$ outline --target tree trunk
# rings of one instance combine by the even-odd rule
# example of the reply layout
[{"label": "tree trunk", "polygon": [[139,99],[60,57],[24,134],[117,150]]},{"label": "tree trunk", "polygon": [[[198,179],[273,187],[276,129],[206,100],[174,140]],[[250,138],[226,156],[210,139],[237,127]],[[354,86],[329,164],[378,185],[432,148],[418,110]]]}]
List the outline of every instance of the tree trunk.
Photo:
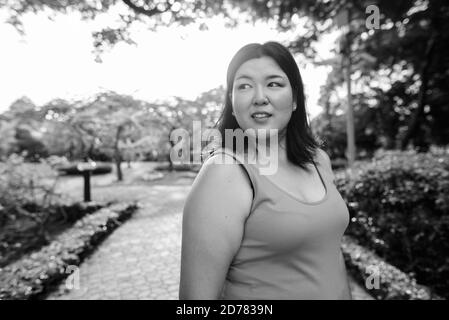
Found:
[{"label": "tree trunk", "polygon": [[70,145],[67,152],[65,152],[65,155],[67,155],[69,160],[72,160],[74,158],[75,150],[75,145],[72,140],[71,142],[70,140]]},{"label": "tree trunk", "polygon": [[169,133],[169,138],[170,148],[168,156],[169,166],[169,171],[173,171],[174,170],[174,166],[173,162],[171,158],[171,151],[175,144],[170,138],[171,134],[175,128],[172,128]]},{"label": "tree trunk", "polygon": [[121,154],[119,149],[118,144],[121,134],[123,130],[123,126],[118,126],[116,134],[116,137],[114,145],[114,157],[116,166],[117,176],[118,181],[123,181],[123,176],[121,168],[121,164],[122,160]]},{"label": "tree trunk", "polygon": [[94,150],[95,142],[92,142],[89,147],[87,151],[87,156],[89,159],[93,159],[94,157]]},{"label": "tree trunk", "polygon": [[353,168],[356,157],[356,152],[354,120],[353,107],[352,100],[351,77],[351,63],[350,50],[347,59],[346,79],[347,85],[347,112],[346,116],[347,120],[346,126],[347,132],[347,153],[348,165],[351,170]]},{"label": "tree trunk", "polygon": [[405,150],[410,140],[416,133],[418,129],[424,113],[424,109],[426,104],[426,93],[428,86],[428,71],[432,58],[432,54],[435,47],[436,39],[436,35],[435,32],[429,41],[428,40],[425,54],[425,58],[422,65],[420,74],[421,78],[421,84],[418,99],[418,106],[411,118],[407,131],[399,142],[399,147],[401,150]]},{"label": "tree trunk", "polygon": [[118,181],[123,181],[123,174],[121,168],[121,161],[116,158],[115,164],[116,164],[117,177]]},{"label": "tree trunk", "polygon": [[355,136],[354,119],[352,98],[351,77],[351,73],[352,61],[351,57],[352,53],[351,46],[353,37],[351,27],[352,13],[350,7],[347,10],[347,21],[348,31],[346,35],[346,45],[345,52],[346,56],[345,59],[347,63],[345,75],[347,88],[347,110],[346,117],[347,121],[346,125],[347,137],[347,154],[348,166],[351,171],[353,169],[356,156],[356,145]]}]

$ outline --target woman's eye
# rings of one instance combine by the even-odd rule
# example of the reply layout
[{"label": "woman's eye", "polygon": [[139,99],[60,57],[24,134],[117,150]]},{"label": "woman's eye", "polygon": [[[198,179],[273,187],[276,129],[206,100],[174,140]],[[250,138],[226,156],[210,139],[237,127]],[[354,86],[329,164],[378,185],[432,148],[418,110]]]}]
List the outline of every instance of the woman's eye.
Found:
[{"label": "woman's eye", "polygon": [[279,83],[275,82],[271,82],[269,85],[275,84],[276,86],[281,87],[283,86]]},{"label": "woman's eye", "polygon": [[238,86],[238,89],[244,89],[245,86],[248,86],[248,84],[242,84]]}]

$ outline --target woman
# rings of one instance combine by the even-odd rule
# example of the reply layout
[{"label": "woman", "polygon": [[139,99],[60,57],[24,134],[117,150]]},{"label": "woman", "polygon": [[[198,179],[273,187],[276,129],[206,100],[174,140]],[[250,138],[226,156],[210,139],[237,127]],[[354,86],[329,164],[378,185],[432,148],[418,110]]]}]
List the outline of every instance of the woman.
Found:
[{"label": "woman", "polygon": [[[329,158],[323,150],[319,149],[311,134],[307,121],[302,80],[293,56],[285,47],[275,41],[262,44],[249,44],[240,49],[232,59],[227,71],[227,92],[224,110],[219,120],[219,130],[225,138],[225,129],[264,129],[278,131],[277,170],[273,175],[262,175],[257,164],[246,161],[233,150],[227,148],[223,138],[222,147],[214,152],[204,163],[192,186],[184,208],[179,299],[351,299],[344,262],[340,248],[341,238],[349,222],[348,209],[333,183],[333,175]],[[218,159],[223,159],[232,165],[223,165]],[[245,146],[246,153],[253,147]]]}]

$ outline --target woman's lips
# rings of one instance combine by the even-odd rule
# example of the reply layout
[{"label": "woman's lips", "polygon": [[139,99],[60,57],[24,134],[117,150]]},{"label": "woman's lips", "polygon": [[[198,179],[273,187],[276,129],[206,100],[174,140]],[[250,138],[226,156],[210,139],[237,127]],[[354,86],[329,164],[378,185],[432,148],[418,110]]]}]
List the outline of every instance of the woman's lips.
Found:
[{"label": "woman's lips", "polygon": [[250,116],[255,120],[253,121],[260,123],[264,123],[268,121],[271,117],[273,115],[266,113],[255,113]]},{"label": "woman's lips", "polygon": [[254,119],[259,119],[271,117],[271,114],[267,112],[256,112],[251,115]]}]

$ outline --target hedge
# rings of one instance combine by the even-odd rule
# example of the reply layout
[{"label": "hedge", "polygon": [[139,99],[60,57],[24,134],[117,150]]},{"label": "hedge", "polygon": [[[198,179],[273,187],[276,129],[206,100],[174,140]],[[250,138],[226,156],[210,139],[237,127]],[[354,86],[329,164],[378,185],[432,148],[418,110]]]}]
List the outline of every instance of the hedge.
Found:
[{"label": "hedge", "polygon": [[[381,300],[438,300],[442,299],[427,287],[417,284],[416,279],[403,272],[382,259],[373,252],[358,244],[354,239],[349,236],[344,236],[342,243],[342,251],[345,261],[346,267],[351,275],[366,289],[368,293],[376,299]],[[365,283],[372,285],[372,288],[366,288]],[[373,279],[378,276],[378,282]]]},{"label": "hedge", "polygon": [[[57,169],[61,174],[70,175],[80,175],[84,173],[80,171],[79,171],[77,162],[76,164],[72,164],[64,166],[58,167]],[[96,164],[95,168],[90,173],[94,175],[99,174],[107,174],[112,172],[112,165],[105,163],[96,163]],[[79,163],[83,164],[83,161]]]},{"label": "hedge", "polygon": [[449,223],[449,150],[431,149],[430,153],[420,154],[410,151],[402,152],[398,151],[380,152],[369,162],[358,163],[353,173],[345,172],[336,173],[336,185],[348,205],[351,215],[351,222],[346,233],[352,236],[363,246],[368,247],[388,262],[402,270],[422,284],[429,286],[437,293],[447,298],[449,294]]},{"label": "hedge", "polygon": [[46,238],[51,238],[53,234],[62,229],[70,227],[73,223],[86,215],[96,211],[108,204],[92,202],[78,202],[70,205],[54,205],[47,208],[43,208],[33,203],[24,204],[23,209],[33,215],[39,216],[43,214],[41,212],[46,211],[48,215],[42,225],[29,218],[25,219],[24,217],[11,221],[7,225],[0,227],[0,268],[30,251],[35,250],[44,245],[48,244],[49,240]]},{"label": "hedge", "polygon": [[88,254],[93,251],[98,244],[109,234],[131,216],[137,208],[137,204],[116,204],[100,210],[84,217],[75,223],[73,227],[60,235],[48,245],[33,253],[27,254],[20,259],[0,270],[0,299],[17,300],[42,298],[47,294],[49,289],[63,279],[69,275],[66,272],[69,266],[79,265]]}]

